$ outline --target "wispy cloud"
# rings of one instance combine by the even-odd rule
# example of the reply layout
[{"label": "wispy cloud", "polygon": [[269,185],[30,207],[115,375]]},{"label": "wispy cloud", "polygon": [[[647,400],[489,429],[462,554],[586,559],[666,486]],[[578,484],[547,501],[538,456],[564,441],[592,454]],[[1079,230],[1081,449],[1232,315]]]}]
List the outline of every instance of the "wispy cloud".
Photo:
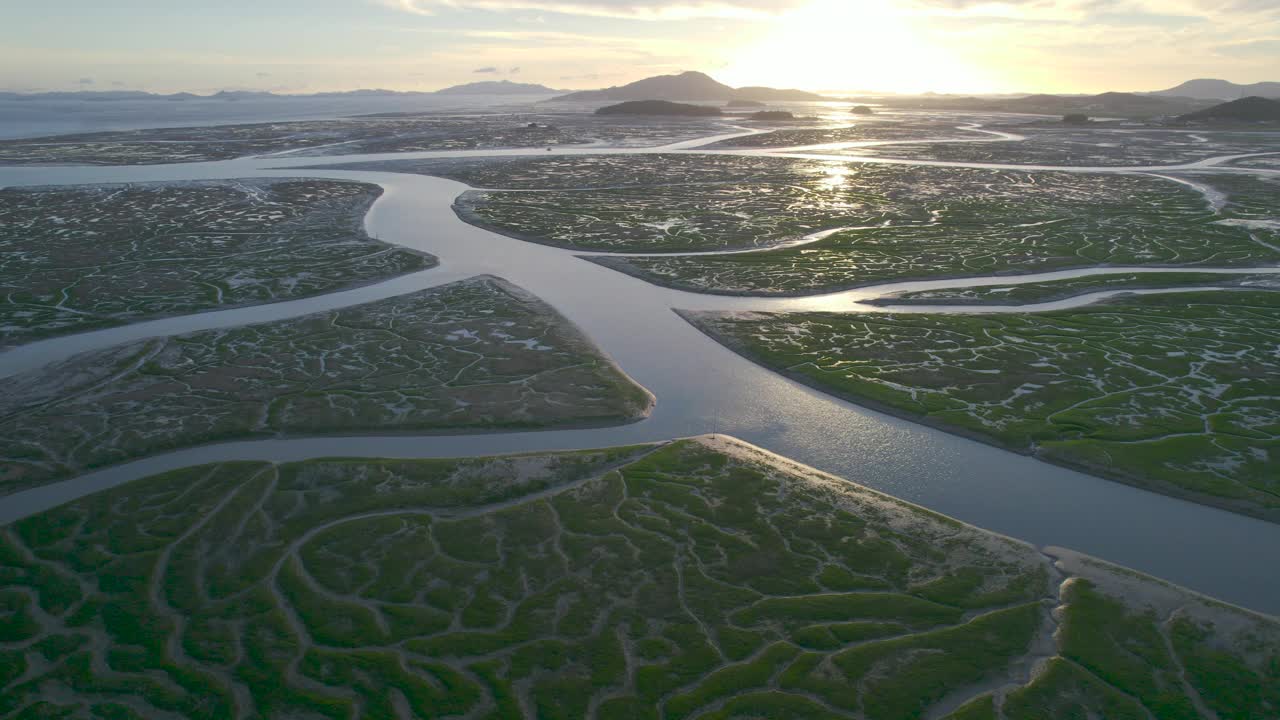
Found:
[{"label": "wispy cloud", "polygon": [[482,74],[492,74],[498,72],[497,68],[492,66],[487,66],[485,67],[477,68],[472,71],[473,73]]},{"label": "wispy cloud", "polygon": [[714,18],[758,19],[772,17],[803,4],[803,0],[377,0],[384,5],[417,15],[434,15],[443,10],[472,10],[501,11],[524,10],[593,17],[630,19],[651,21]]},{"label": "wispy cloud", "polygon": [[1222,45],[1215,49],[1219,54],[1242,58],[1280,58],[1280,38],[1269,38],[1244,41]]}]

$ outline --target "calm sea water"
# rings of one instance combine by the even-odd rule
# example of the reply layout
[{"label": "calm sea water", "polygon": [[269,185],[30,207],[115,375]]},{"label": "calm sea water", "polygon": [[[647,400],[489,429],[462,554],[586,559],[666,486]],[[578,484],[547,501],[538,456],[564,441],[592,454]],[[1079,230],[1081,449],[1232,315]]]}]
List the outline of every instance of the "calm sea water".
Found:
[{"label": "calm sea water", "polygon": [[95,101],[69,100],[0,100],[0,139],[26,138],[60,134],[149,128],[201,126],[241,123],[328,119],[362,114],[392,112],[443,112],[493,109],[500,107],[527,108],[547,96],[449,96],[416,95],[404,97],[367,96],[334,98],[292,97],[234,100],[203,99],[178,101],[155,100]]}]

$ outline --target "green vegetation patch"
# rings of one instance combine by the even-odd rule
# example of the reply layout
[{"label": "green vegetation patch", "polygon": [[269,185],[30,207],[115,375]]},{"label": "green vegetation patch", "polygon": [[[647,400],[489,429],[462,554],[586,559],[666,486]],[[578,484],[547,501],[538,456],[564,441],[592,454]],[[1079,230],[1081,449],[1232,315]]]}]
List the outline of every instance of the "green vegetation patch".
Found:
[{"label": "green vegetation patch", "polygon": [[[1026,650],[1045,615],[1046,563],[1032,548],[945,520],[834,479],[804,475],[736,442],[704,440],[610,450],[461,460],[323,460],[289,464],[231,463],[175,471],[106,491],[0,529],[0,608],[5,656],[0,656],[0,714],[35,713],[44,701],[84,713],[94,704],[114,703],[139,715],[373,717],[459,715],[564,717],[709,717],[848,715],[864,704],[902,714],[982,678],[1003,676],[1010,656]],[[818,658],[863,676],[866,664],[925,668],[921,656],[944,646],[952,658],[947,672],[918,672],[896,683],[849,684],[832,699],[796,686],[796,664]],[[829,629],[833,646],[815,652],[789,639],[796,621]],[[830,594],[831,568],[883,585],[884,592]],[[977,584],[946,584],[956,573],[983,579]]]},{"label": "green vegetation patch", "polygon": [[1245,168],[1268,169],[1280,169],[1280,152],[1273,152],[1266,155],[1255,157],[1243,158],[1231,161],[1226,164],[1229,166]]},{"label": "green vegetation patch", "polygon": [[385,115],[337,119],[110,131],[0,141],[0,165],[62,164],[131,165],[215,161],[268,153],[335,154],[541,146],[590,141],[577,132],[566,132],[548,124],[521,122],[507,115],[452,117],[395,113]]},{"label": "green vegetation patch", "polygon": [[167,316],[240,305],[270,302],[326,293],[427,268],[437,264],[431,256],[387,245],[369,237],[363,229],[364,216],[382,189],[365,183],[305,179],[245,180],[0,190],[0,348],[48,337]]},{"label": "green vegetation patch", "polygon": [[748,182],[790,183],[804,181],[806,176],[827,165],[819,162],[800,162],[784,158],[663,153],[615,154],[585,155],[584,154],[472,158],[441,158],[342,164],[340,168],[438,176],[464,183],[475,188],[521,190],[568,190]]},{"label": "green vegetation patch", "polygon": [[1215,157],[1273,150],[1280,136],[1275,133],[1140,129],[1120,127],[1110,123],[1098,123],[1088,127],[1069,126],[1053,122],[1009,124],[999,128],[1020,135],[1023,139],[965,143],[932,141],[853,148],[843,152],[853,155],[933,161],[1087,167],[1147,167],[1188,163]]},{"label": "green vegetation patch", "polygon": [[[555,242],[608,250],[608,228],[625,223],[618,237],[627,237],[633,223],[659,223],[665,232],[701,217],[695,208],[684,214],[681,207],[734,192],[750,200],[754,222],[765,217],[763,231],[743,225],[740,233],[729,225],[703,230],[705,236],[725,246],[777,244],[793,238],[801,230],[836,229],[804,244],[734,254],[590,258],[599,264],[661,284],[698,292],[753,295],[800,295],[910,279],[1035,273],[1090,266],[1246,267],[1280,262],[1280,245],[1260,236],[1257,226],[1233,221],[1234,214],[1214,212],[1200,192],[1166,178],[1135,174],[1099,174],[894,165],[828,165],[829,177],[784,187],[761,185],[715,186],[702,192],[682,188],[683,200],[658,193],[652,205],[637,196],[636,202],[591,205],[592,194],[565,193],[487,196],[492,208],[478,207],[475,212],[506,213],[501,223],[521,235],[538,234]],[[533,205],[559,194],[560,226],[538,212],[507,212],[507,205]],[[784,218],[792,235],[772,230],[770,218]]]},{"label": "green vegetation patch", "polygon": [[946,288],[892,293],[862,302],[866,304],[883,306],[902,305],[983,305],[1004,306],[1043,303],[1103,291],[1190,287],[1207,287],[1280,288],[1280,274],[1231,274],[1204,272],[1139,273],[1097,275],[1043,282]]},{"label": "green vegetation patch", "polygon": [[[0,529],[0,715],[26,717],[54,712],[109,717],[283,717],[796,718],[907,719],[951,713],[952,720],[1004,717],[1208,718],[1206,707],[1231,720],[1274,716],[1280,707],[1280,627],[1274,621],[1200,599],[1131,572],[1076,558],[1061,566],[1076,575],[1053,598],[1048,560],[1033,548],[790,464],[732,439],[703,437],[660,445],[475,459],[409,460],[328,459],[286,464],[226,463],[178,470],[99,493]],[[876,591],[835,591],[852,577],[884,588]],[[823,643],[800,643],[796,634],[823,635]]]},{"label": "green vegetation patch", "polygon": [[[892,115],[870,116],[857,116],[851,124],[847,114],[829,114],[821,119],[827,124],[820,127],[780,128],[767,132],[718,141],[709,147],[724,148],[789,148],[828,144],[853,143],[855,148],[870,143],[890,141],[918,140],[923,137],[946,137],[956,141],[983,141],[992,137],[957,123],[971,121],[975,123],[987,120],[990,116],[951,113],[944,117],[932,113],[926,114],[896,113]],[[812,152],[824,152],[833,148],[813,148]]]},{"label": "green vegetation patch", "polygon": [[1280,251],[1254,241],[1247,227],[1220,224],[1200,191],[1166,178],[1147,175],[1096,174],[856,163],[790,157],[678,154],[552,156],[515,158],[411,160],[353,164],[352,168],[446,176],[480,189],[460,195],[454,208],[464,221],[520,239],[586,251],[667,254],[744,249],[763,252],[699,257],[595,258],[599,263],[661,283],[700,291],[770,295],[813,292],[903,278],[1039,271],[1094,264],[1247,265],[1280,260]]},{"label": "green vegetation patch", "polygon": [[655,154],[651,155],[616,155],[397,163],[382,168],[442,175],[485,189],[465,193],[455,202],[455,212],[468,223],[517,238],[566,248],[624,252],[675,252],[767,247],[831,227],[864,224],[889,213],[888,202],[863,189],[841,194],[824,191],[835,165],[778,158]]},{"label": "green vegetation patch", "polygon": [[[1126,719],[1196,720],[1212,717],[1238,719],[1275,716],[1280,710],[1280,625],[1270,620],[1189,596],[1150,580],[1127,580],[1109,590],[1091,580],[1075,579],[1063,585],[1059,653],[1045,662],[1030,683],[1000,692],[1003,716],[1012,720],[1100,717]],[[980,702],[955,713],[951,719],[993,717],[980,714]],[[1112,585],[1104,570],[1099,582]]]},{"label": "green vegetation patch", "polygon": [[[1196,184],[1207,187],[1215,203],[1226,218],[1226,223],[1240,223],[1259,231],[1269,231],[1268,237],[1273,240],[1280,227],[1280,178],[1273,174],[1233,173],[1209,171],[1179,173],[1179,177]],[[1280,143],[1280,134],[1275,140]]]},{"label": "green vegetation patch", "polygon": [[0,493],[15,492],[92,468],[174,448],[227,439],[316,433],[478,430],[625,423],[645,416],[652,399],[596,350],[588,340],[543,302],[498,278],[483,277],[363,305],[281,321],[149,340],[84,354],[10,380],[15,390],[0,401]]},{"label": "green vegetation patch", "polygon": [[690,314],[692,320],[711,335],[767,365],[842,396],[1057,463],[1270,519],[1280,519],[1280,366],[1274,349],[1280,341],[1280,293],[1261,291],[1165,294],[1126,298],[1079,309],[1032,314],[963,315],[794,313],[790,314]]},{"label": "green vegetation patch", "polygon": [[778,190],[739,182],[691,187],[680,185],[597,190],[531,192],[473,191],[461,195],[453,206],[459,217],[470,224],[524,240],[579,250],[669,253],[766,247],[795,240],[825,228],[866,223],[874,208],[860,214],[853,198],[786,188]]},{"label": "green vegetation patch", "polygon": [[719,119],[599,118],[579,112],[542,112],[513,115],[508,112],[453,114],[394,112],[333,119],[95,132],[0,141],[0,165],[143,165],[210,161],[286,152],[293,156],[314,156],[500,148],[535,148],[590,143],[629,147],[660,145],[725,132]]}]

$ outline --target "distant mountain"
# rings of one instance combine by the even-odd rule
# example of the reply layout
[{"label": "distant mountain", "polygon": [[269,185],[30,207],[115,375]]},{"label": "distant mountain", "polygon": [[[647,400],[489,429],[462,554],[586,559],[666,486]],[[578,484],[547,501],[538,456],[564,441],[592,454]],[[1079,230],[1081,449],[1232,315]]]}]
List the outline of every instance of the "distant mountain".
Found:
[{"label": "distant mountain", "polygon": [[997,105],[1022,112],[1053,114],[1085,112],[1133,116],[1146,116],[1179,113],[1190,109],[1186,101],[1130,93],[1106,92],[1097,95],[1081,96],[1036,95],[1015,99],[990,101]]},{"label": "distant mountain", "polygon": [[209,99],[234,101],[256,99],[276,98],[280,97],[268,91],[230,91],[224,90],[209,96]]},{"label": "distant mountain", "polygon": [[1176,115],[1203,108],[1208,102],[1185,97],[1162,97],[1129,93],[1109,92],[1096,95],[1080,96],[1067,96],[1040,94],[1011,98],[989,98],[938,96],[909,98],[886,98],[879,102],[890,107],[937,110],[953,110],[1061,115],[1077,113],[1131,117],[1147,117],[1167,115]]},{"label": "distant mountain", "polygon": [[1263,98],[1254,96],[1228,102],[1205,109],[1180,116],[1179,120],[1190,122],[1280,122],[1280,100]]},{"label": "distant mountain", "polygon": [[414,91],[398,91],[386,89],[358,89],[349,91],[336,91],[316,93],[300,96],[301,97],[387,97],[424,95],[429,93]]},{"label": "distant mountain", "polygon": [[1195,79],[1183,83],[1173,88],[1157,91],[1150,94],[1160,96],[1185,97],[1210,100],[1229,100],[1252,96],[1280,98],[1280,82],[1265,82],[1243,85],[1219,79]]},{"label": "distant mountain", "polygon": [[27,100],[70,100],[102,102],[136,100],[182,100],[193,99],[201,97],[190,93],[179,93],[164,95],[140,91],[53,91],[40,93],[16,93],[8,92],[0,93],[0,99],[20,101]]},{"label": "distant mountain", "polygon": [[507,80],[475,82],[449,87],[436,91],[436,94],[449,95],[513,95],[554,94],[561,91],[539,84],[525,83],[518,83]]},{"label": "distant mountain", "polygon": [[652,115],[675,116],[717,116],[722,114],[718,108],[709,106],[679,103],[662,100],[642,100],[638,101],[629,101],[618,104],[600,108],[595,111],[595,115]]},{"label": "distant mountain", "polygon": [[650,77],[622,86],[616,86],[601,90],[581,91],[553,98],[552,101],[619,101],[642,100],[692,101],[728,101],[732,100],[773,101],[788,101],[821,100],[822,96],[804,91],[755,87],[736,89],[723,84],[700,72],[686,72],[681,74]]}]

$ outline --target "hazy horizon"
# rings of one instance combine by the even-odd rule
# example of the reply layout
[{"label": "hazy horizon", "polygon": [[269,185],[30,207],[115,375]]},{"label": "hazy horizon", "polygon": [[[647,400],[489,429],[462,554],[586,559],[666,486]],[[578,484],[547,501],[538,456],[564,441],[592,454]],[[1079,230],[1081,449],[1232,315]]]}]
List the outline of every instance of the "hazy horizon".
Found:
[{"label": "hazy horizon", "polygon": [[[368,86],[311,90],[307,89],[295,90],[243,87],[210,88],[195,90],[190,89],[152,90],[114,86],[109,88],[77,86],[63,89],[46,89],[4,90],[0,91],[35,95],[44,93],[146,92],[161,96],[186,93],[209,99],[219,93],[265,93],[283,97],[305,97],[315,95],[363,92],[418,93],[427,94],[475,83],[504,81],[514,84],[541,85],[555,92],[575,92],[581,90],[593,90],[622,85],[654,76],[643,76],[605,86],[570,87],[539,82],[532,79],[464,80],[454,84],[428,88],[397,89],[380,86]],[[939,95],[1000,97],[1027,95],[1046,92],[1038,87],[1003,91],[963,91],[943,92],[926,90],[913,92],[868,88],[817,88],[792,85],[780,85],[773,87],[805,90],[816,94],[833,96],[832,101],[839,101],[838,95],[892,96]],[[1189,77],[1164,87],[1154,88],[1109,88],[1084,91],[1060,91],[1055,94],[1087,96],[1111,91],[1136,93],[1162,91],[1192,80],[1223,80],[1240,85],[1249,85],[1258,82],[1280,82],[1266,80],[1241,82],[1226,78]],[[660,73],[660,75],[673,76],[688,72],[700,72],[720,81],[715,74],[693,69]],[[759,86],[763,84],[747,82],[736,87]]]},{"label": "hazy horizon", "polygon": [[293,94],[376,88],[406,91],[428,91],[473,81],[506,79],[571,90],[618,85],[655,75],[698,69],[732,86],[763,85],[832,92],[970,93],[1154,91],[1195,78],[1220,78],[1243,84],[1280,79],[1280,5],[1252,0],[1072,0],[984,2],[972,0],[894,0],[873,3],[830,0],[282,0],[268,4],[231,0],[216,6],[178,8],[158,0],[136,0],[124,8],[53,0],[39,5],[22,3],[8,10],[0,35],[0,91],[25,92],[80,90],[141,90],[160,93],[254,90]]}]

